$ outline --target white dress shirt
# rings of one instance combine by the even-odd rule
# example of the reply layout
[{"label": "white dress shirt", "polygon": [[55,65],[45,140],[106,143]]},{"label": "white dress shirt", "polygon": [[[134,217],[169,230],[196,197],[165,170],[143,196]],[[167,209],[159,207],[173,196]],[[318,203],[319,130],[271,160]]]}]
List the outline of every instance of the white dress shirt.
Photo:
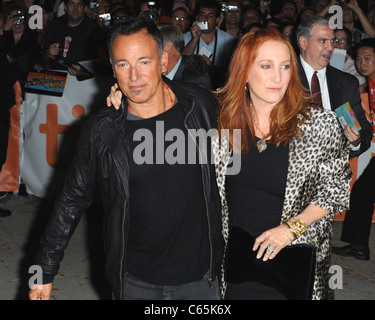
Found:
[{"label": "white dress shirt", "polygon": [[310,90],[311,90],[311,79],[315,71],[317,71],[317,75],[319,82],[321,93],[323,107],[328,110],[331,110],[330,100],[327,82],[326,75],[326,68],[324,68],[320,70],[316,70],[309,65],[301,56],[301,62],[307,78]]}]

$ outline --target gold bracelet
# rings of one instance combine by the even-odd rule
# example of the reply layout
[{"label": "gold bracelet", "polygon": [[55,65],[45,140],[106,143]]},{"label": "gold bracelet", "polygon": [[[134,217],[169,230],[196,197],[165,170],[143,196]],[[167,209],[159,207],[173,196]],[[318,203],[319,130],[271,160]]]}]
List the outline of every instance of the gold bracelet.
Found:
[{"label": "gold bracelet", "polygon": [[[295,235],[290,228],[286,223],[281,224],[284,226],[284,230],[286,235],[291,242],[292,242],[296,239],[295,236]],[[291,234],[293,238],[294,239],[290,239],[289,234],[291,233]]]},{"label": "gold bracelet", "polygon": [[297,236],[295,232],[286,221],[285,223],[284,221],[283,225],[287,227],[289,231],[293,234],[295,240],[297,237]]},{"label": "gold bracelet", "polygon": [[291,232],[295,235],[296,238],[300,237],[307,229],[305,224],[302,220],[295,217],[291,217],[293,218],[288,219],[285,223],[289,228]]}]

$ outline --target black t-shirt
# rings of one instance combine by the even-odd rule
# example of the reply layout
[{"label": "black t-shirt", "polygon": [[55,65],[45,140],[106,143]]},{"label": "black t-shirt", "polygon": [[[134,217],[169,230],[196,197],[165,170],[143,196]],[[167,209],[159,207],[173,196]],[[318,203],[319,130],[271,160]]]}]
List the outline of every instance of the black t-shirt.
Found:
[{"label": "black t-shirt", "polygon": [[[188,157],[189,139],[191,139],[184,125],[184,114],[178,103],[174,107],[159,115],[148,119],[130,120],[135,118],[128,115],[128,134],[130,138],[130,218],[128,242],[126,253],[126,268],[128,272],[140,280],[154,284],[169,285],[176,285],[200,280],[209,268],[209,248],[208,227],[202,180],[202,172],[198,160],[189,165]],[[172,161],[177,159],[177,163],[169,164]]]},{"label": "black t-shirt", "polygon": [[[278,147],[271,143],[267,143],[267,149],[260,153],[254,145],[250,145],[250,153],[241,155],[241,170],[239,174],[226,176],[226,192],[230,219],[232,224],[244,227],[250,231],[254,236],[258,236],[263,232],[280,224],[286,184],[289,154],[289,147],[282,144]],[[260,140],[256,137],[256,141]]]}]

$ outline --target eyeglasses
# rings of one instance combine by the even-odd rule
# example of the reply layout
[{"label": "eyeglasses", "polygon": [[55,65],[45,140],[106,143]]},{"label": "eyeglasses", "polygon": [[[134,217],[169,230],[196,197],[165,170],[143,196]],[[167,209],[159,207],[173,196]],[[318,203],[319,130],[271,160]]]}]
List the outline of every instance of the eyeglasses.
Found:
[{"label": "eyeglasses", "polygon": [[345,39],[337,39],[337,38],[333,40],[333,43],[340,44],[346,44],[347,42],[347,40]]},{"label": "eyeglasses", "polygon": [[172,17],[175,21],[179,21],[183,22],[189,20],[187,18],[174,16]]},{"label": "eyeglasses", "polygon": [[199,18],[203,18],[204,19],[209,18],[213,18],[215,17],[215,13],[209,13],[199,12],[198,15]]}]

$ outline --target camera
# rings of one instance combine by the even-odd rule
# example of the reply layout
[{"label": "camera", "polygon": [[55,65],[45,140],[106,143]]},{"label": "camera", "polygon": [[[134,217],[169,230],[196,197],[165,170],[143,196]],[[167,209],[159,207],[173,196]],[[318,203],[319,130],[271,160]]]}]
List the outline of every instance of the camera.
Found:
[{"label": "camera", "polygon": [[18,11],[16,15],[13,15],[14,23],[14,24],[19,25],[24,24],[25,22],[25,17],[22,13],[21,11]]},{"label": "camera", "polygon": [[238,12],[239,10],[238,6],[231,6],[223,4],[221,8],[222,11],[225,12],[229,12],[227,11],[234,12]]},{"label": "camera", "polygon": [[90,2],[89,8],[92,9],[99,9],[100,5],[99,3],[94,2]]},{"label": "camera", "polygon": [[150,1],[146,3],[148,4],[147,5],[149,9],[146,13],[146,17],[151,20],[156,21],[157,19],[157,13],[154,11],[155,3],[154,1]]},{"label": "camera", "polygon": [[99,18],[105,21],[107,21],[111,20],[111,16],[110,13],[104,13],[106,14],[101,14],[100,13]]},{"label": "camera", "polygon": [[197,24],[200,28],[202,30],[207,30],[208,28],[208,22],[206,21],[204,22],[197,22]]}]

